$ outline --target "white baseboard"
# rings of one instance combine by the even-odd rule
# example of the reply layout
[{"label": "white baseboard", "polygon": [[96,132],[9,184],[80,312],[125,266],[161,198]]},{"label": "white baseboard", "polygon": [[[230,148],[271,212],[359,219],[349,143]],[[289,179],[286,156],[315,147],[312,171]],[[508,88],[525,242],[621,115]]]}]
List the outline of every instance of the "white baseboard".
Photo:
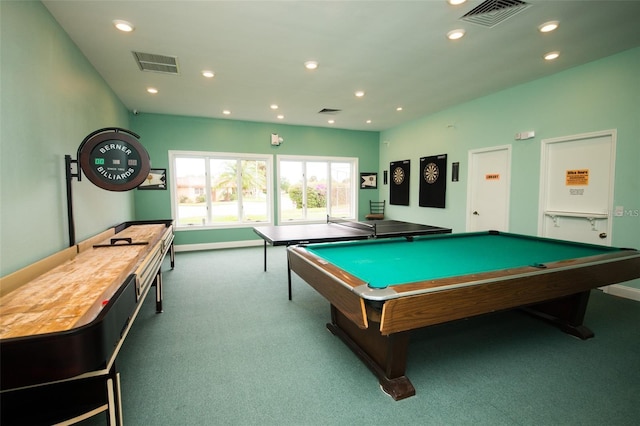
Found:
[{"label": "white baseboard", "polygon": [[191,244],[179,245],[175,245],[175,252],[181,252],[196,251],[217,249],[236,248],[246,247],[261,246],[265,245],[263,240],[247,240],[245,241],[234,241],[215,243]]},{"label": "white baseboard", "polygon": [[637,301],[640,301],[640,289],[626,286],[618,284],[614,284],[603,288],[604,292],[612,295],[629,299]]}]

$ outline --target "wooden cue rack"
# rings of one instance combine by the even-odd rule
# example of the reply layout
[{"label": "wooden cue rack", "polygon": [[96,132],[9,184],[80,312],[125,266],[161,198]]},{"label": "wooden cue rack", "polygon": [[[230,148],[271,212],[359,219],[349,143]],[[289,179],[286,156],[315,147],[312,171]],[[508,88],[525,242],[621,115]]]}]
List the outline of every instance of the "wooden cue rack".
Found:
[{"label": "wooden cue rack", "polygon": [[0,279],[0,421],[1,425],[72,424],[104,412],[110,425],[121,425],[123,421],[119,375],[114,361],[151,287],[156,287],[156,312],[162,312],[162,280],[161,267],[166,254],[170,254],[171,269],[175,263],[172,220],[125,222]]}]

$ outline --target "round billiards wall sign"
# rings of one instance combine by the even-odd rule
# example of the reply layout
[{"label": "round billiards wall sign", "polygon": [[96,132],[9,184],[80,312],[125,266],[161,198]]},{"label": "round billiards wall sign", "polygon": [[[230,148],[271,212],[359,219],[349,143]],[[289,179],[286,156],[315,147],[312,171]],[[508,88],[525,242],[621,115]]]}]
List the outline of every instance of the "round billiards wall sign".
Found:
[{"label": "round billiards wall sign", "polygon": [[129,134],[111,131],[113,132],[100,133],[91,137],[83,143],[79,149],[79,155],[80,165],[87,178],[98,187],[112,191],[127,191],[135,188],[147,179],[150,171],[150,159],[148,153],[138,140]]}]

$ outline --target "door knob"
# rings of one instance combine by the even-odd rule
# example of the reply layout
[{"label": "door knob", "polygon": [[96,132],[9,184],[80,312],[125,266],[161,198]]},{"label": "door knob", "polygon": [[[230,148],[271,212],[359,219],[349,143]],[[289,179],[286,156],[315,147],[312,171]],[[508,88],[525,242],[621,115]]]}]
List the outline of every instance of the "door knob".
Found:
[{"label": "door knob", "polygon": [[476,211],[475,211],[471,214],[478,216],[479,216],[479,213]]},{"label": "door knob", "polygon": [[608,238],[607,237],[607,233],[603,233],[605,232],[599,234],[599,238],[604,239]]}]

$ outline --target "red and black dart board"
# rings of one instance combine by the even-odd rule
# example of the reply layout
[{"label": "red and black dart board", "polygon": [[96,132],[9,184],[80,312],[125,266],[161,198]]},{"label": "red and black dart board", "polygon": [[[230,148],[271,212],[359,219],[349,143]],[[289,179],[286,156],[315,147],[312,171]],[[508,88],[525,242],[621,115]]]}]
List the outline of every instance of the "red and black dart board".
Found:
[{"label": "red and black dart board", "polygon": [[78,149],[78,156],[82,170],[92,183],[101,188],[112,191],[127,191],[135,188],[147,179],[150,171],[150,158],[146,150],[130,132],[124,132],[119,129],[104,129],[88,136]]}]

